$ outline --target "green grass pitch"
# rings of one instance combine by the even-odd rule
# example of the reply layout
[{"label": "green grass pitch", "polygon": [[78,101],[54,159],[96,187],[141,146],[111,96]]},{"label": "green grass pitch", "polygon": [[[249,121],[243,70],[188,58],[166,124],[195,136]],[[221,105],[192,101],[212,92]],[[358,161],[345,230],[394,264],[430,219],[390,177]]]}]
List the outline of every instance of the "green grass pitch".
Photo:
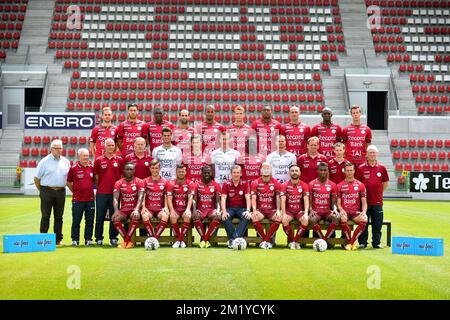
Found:
[{"label": "green grass pitch", "polygon": [[[280,228],[277,235],[277,241],[280,245],[270,251],[252,247],[244,251],[237,252],[224,247],[204,249],[197,248],[173,249],[167,245],[156,251],[146,252],[142,246],[129,250],[121,250],[107,246],[101,247],[64,247],[48,253],[0,254],[0,299],[323,299],[450,299],[450,266],[448,245],[450,238],[450,202],[386,201],[384,209],[386,218],[392,221],[393,235],[444,238],[445,250],[444,257],[393,255],[390,248],[379,250],[370,249],[348,253],[339,247],[322,253],[313,252],[311,247],[297,251],[287,250],[284,232]],[[0,196],[0,234],[39,233],[40,210],[38,197],[22,197]],[[70,245],[71,208],[68,197],[64,219],[64,242]],[[67,284],[73,275],[70,266],[76,266],[80,271],[80,289],[70,289]],[[374,270],[380,270],[380,285],[377,289]],[[0,249],[2,253],[4,244],[0,241]]]}]

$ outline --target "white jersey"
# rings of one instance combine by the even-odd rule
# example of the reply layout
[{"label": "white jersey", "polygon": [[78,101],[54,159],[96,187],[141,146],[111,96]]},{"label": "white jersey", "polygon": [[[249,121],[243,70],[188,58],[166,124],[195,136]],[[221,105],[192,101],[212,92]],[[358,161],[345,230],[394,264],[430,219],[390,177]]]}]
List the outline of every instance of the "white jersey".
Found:
[{"label": "white jersey", "polygon": [[277,150],[268,155],[266,159],[266,162],[270,163],[272,167],[272,176],[276,179],[282,184],[290,179],[289,174],[289,166],[296,164],[297,160],[295,155],[290,152],[286,152],[281,156]]},{"label": "white jersey", "polygon": [[170,181],[176,179],[176,168],[177,164],[182,164],[182,154],[181,150],[177,147],[173,146],[167,149],[162,145],[153,149],[152,154],[152,159],[157,159],[160,163],[160,175],[165,179]]},{"label": "white jersey", "polygon": [[211,157],[211,163],[214,167],[215,171],[215,181],[221,184],[226,180],[230,180],[231,176],[231,170],[234,165],[237,164],[237,161],[240,156],[239,152],[233,149],[228,149],[224,152],[221,148],[215,150],[211,152],[210,159]]}]

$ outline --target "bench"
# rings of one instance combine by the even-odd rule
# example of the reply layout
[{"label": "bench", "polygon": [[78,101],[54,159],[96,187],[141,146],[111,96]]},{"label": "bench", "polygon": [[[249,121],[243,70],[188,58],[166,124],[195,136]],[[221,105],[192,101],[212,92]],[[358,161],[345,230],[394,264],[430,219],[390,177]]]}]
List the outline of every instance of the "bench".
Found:
[{"label": "bench", "polygon": [[[248,227],[245,233],[244,238],[248,244],[254,244],[258,245],[263,240],[258,236],[248,236],[248,229],[254,229],[252,223],[249,222]],[[161,235],[158,242],[169,243],[173,243],[177,241],[169,222],[166,229],[169,229],[169,235]],[[218,243],[225,243],[230,239],[225,235],[218,235],[217,231],[210,239],[210,243],[213,245],[218,245]],[[387,220],[384,220],[382,225],[386,227],[386,243],[388,247],[391,247],[391,221]],[[189,228],[184,240],[187,246],[191,247],[195,239],[193,235],[194,226],[191,222],[191,227]],[[148,236],[137,236],[136,231],[130,240],[135,244],[139,242],[143,244]],[[329,238],[330,243],[337,245],[346,245],[346,239],[342,238]],[[311,244],[319,238],[313,238],[301,238],[299,242],[301,244]],[[268,231],[272,222],[268,219],[263,219],[261,222],[266,232]],[[299,225],[298,221],[292,221],[291,226],[295,232],[298,229]],[[155,229],[159,223],[159,219],[153,218],[150,220]],[[231,221],[235,227],[239,224],[239,219],[235,218]],[[356,224],[353,221],[349,221],[348,224],[351,231]],[[322,230],[326,230],[329,224],[327,223],[320,223]],[[209,219],[204,219],[203,222],[205,225],[209,225],[210,221]],[[178,222],[180,229],[183,222],[181,217]],[[144,228],[142,221],[140,221],[138,228]],[[221,223],[218,230],[220,229],[224,229],[223,223]],[[339,224],[335,230],[341,230]],[[308,230],[312,230],[311,226],[308,226]],[[279,230],[282,228],[280,224]]]},{"label": "bench", "polygon": [[[252,224],[253,223],[249,222],[247,230],[243,238],[249,243],[259,244],[263,240],[258,236],[248,236],[248,229],[254,229]],[[386,226],[386,242],[387,246],[391,247],[391,221],[387,220],[383,220],[383,226]],[[212,245],[216,245],[219,243],[225,243],[229,240],[227,236],[221,236],[215,235],[210,238],[210,242]],[[337,245],[343,245],[347,244],[346,239],[342,238],[329,238],[330,243]],[[268,231],[272,222],[268,219],[263,219],[261,223],[266,233]],[[319,238],[313,238],[301,238],[299,242],[301,244],[311,244]],[[295,232],[298,229],[299,225],[298,221],[292,221],[291,226]],[[322,230],[326,230],[330,224],[327,223],[320,223]],[[349,229],[353,231],[353,228],[356,224],[352,221],[348,221]],[[235,227],[238,225],[240,220],[235,218],[231,221]],[[336,230],[341,230],[341,228],[338,224]],[[204,222],[209,223],[209,219],[205,219]],[[308,230],[312,230],[312,226],[308,226]],[[219,228],[223,228],[223,224],[221,224]],[[282,229],[281,223],[279,230]]]},{"label": "bench", "polygon": [[[177,241],[177,239],[172,229],[170,221],[168,222],[166,230],[170,230],[169,235],[164,235],[164,233],[159,237],[158,241],[164,243],[173,243]],[[148,238],[148,234],[136,236],[137,229],[145,228],[141,219],[138,226],[138,227],[131,238],[131,242],[132,242],[136,245],[137,242],[144,244],[146,239]],[[187,246],[191,247],[194,241],[194,237],[192,234],[193,226],[191,223],[191,227],[188,230],[185,236],[184,240]],[[151,218],[151,222],[155,230],[161,220],[156,218]],[[183,223],[183,219],[181,217],[178,222],[180,230]]]}]

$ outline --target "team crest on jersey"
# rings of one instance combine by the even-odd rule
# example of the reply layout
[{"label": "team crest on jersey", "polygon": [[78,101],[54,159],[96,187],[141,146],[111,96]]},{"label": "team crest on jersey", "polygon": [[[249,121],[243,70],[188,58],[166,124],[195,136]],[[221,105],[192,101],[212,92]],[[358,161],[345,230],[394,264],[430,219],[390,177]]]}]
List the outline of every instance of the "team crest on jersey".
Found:
[{"label": "team crest on jersey", "polygon": [[93,177],[93,173],[91,171],[90,176],[91,177]]},{"label": "team crest on jersey", "polygon": [[160,189],[163,190],[164,188],[164,186],[162,185],[160,185]]},{"label": "team crest on jersey", "polygon": [[183,190],[185,192],[187,192],[188,188],[186,187],[184,187]]},{"label": "team crest on jersey", "polygon": [[243,191],[241,191],[243,190],[239,191],[239,195],[243,195]]},{"label": "team crest on jersey", "polygon": [[149,163],[147,161],[143,164],[145,164],[145,166],[149,166]]},{"label": "team crest on jersey", "polygon": [[336,132],[336,130],[334,129],[332,129],[332,133],[335,134]]},{"label": "team crest on jersey", "polygon": [[271,187],[269,188],[272,192],[274,190],[274,186],[270,186]]},{"label": "team crest on jersey", "polygon": [[243,131],[243,132],[246,136],[248,132],[247,131]]},{"label": "team crest on jersey", "polygon": [[365,134],[365,130],[361,130],[361,133],[364,134]]},{"label": "team crest on jersey", "polygon": [[298,188],[298,192],[301,193],[302,192],[302,188]]},{"label": "team crest on jersey", "polygon": [[115,130],[113,129],[111,129],[110,132],[113,136],[115,134]]},{"label": "team crest on jersey", "polygon": [[379,171],[377,174],[377,177],[381,177],[382,175]]},{"label": "team crest on jersey", "polygon": [[330,192],[331,190],[332,189],[328,187],[326,188],[327,192]]},{"label": "team crest on jersey", "polygon": [[304,133],[302,132],[304,131],[302,127],[299,131],[302,133]]},{"label": "team crest on jersey", "polygon": [[358,187],[356,186],[354,186],[354,190],[357,191],[358,189]]},{"label": "team crest on jersey", "polygon": [[139,126],[136,128],[139,130],[143,129]]},{"label": "team crest on jersey", "polygon": [[219,131],[216,129],[214,129],[214,132],[217,133]]},{"label": "team crest on jersey", "polygon": [[114,167],[118,167],[118,163],[116,162],[114,162],[113,165]]},{"label": "team crest on jersey", "polygon": [[132,190],[135,191],[136,191],[136,186],[132,186]]},{"label": "team crest on jersey", "polygon": [[214,192],[215,190],[214,186],[213,188],[212,186],[210,189],[210,192]]}]

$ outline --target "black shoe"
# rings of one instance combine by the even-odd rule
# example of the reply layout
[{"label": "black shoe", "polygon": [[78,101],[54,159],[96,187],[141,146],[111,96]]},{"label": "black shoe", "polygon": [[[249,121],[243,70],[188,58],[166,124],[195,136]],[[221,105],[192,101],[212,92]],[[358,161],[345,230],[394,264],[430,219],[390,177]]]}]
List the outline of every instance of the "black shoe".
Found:
[{"label": "black shoe", "polygon": [[335,244],[333,244],[327,241],[327,249],[333,249],[335,246]]},{"label": "black shoe", "polygon": [[373,248],[376,249],[384,249],[384,246],[380,244],[376,245],[373,245]]}]

